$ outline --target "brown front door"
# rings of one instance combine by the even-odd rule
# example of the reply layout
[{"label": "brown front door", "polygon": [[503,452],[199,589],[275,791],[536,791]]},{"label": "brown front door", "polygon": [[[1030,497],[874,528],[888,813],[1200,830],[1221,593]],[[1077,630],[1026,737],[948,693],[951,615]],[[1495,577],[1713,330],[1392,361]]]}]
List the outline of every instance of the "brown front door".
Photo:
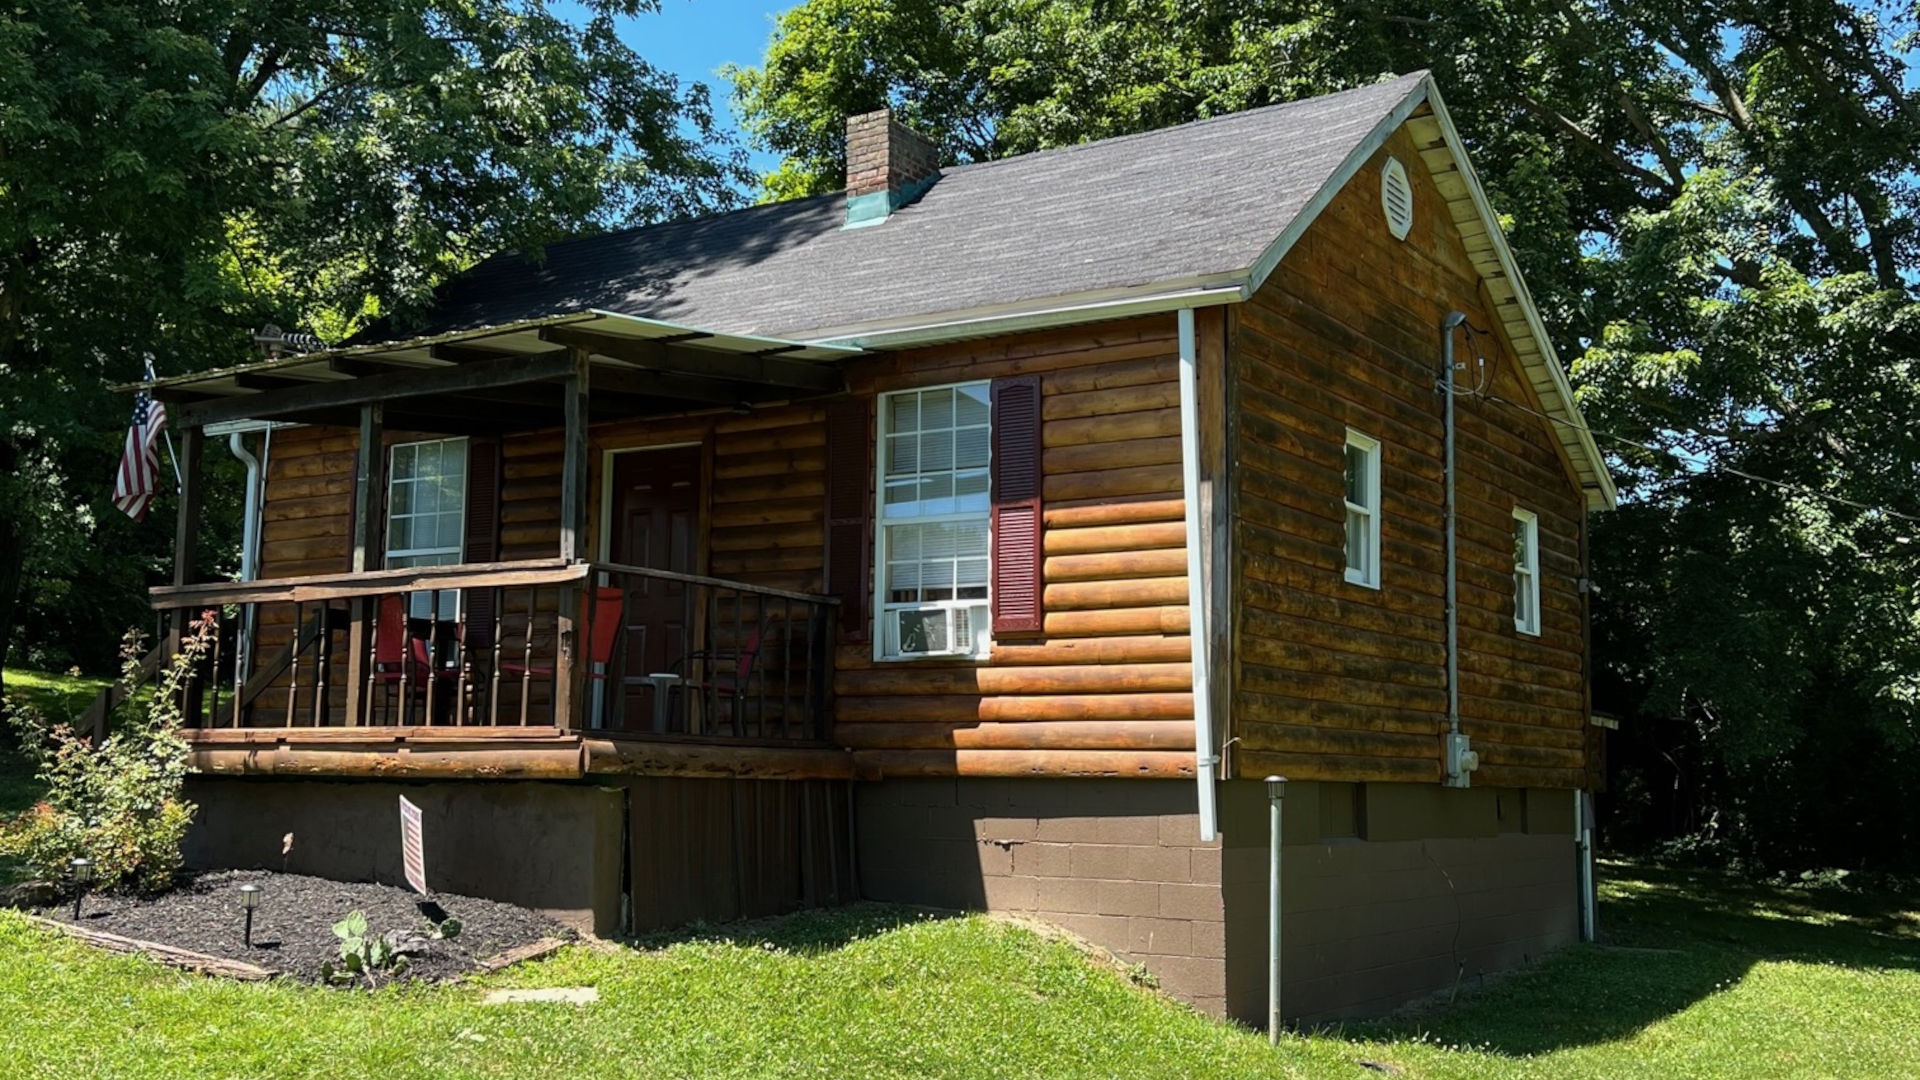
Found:
[{"label": "brown front door", "polygon": [[[698,573],[697,550],[702,490],[702,448],[692,446],[621,453],[614,455],[610,549],[614,562],[687,574]],[[632,731],[654,730],[654,684],[645,678],[652,673],[685,673],[683,662],[692,641],[687,590],[684,584],[629,574],[619,583],[625,586],[623,647],[615,665],[623,688],[610,724]]]}]

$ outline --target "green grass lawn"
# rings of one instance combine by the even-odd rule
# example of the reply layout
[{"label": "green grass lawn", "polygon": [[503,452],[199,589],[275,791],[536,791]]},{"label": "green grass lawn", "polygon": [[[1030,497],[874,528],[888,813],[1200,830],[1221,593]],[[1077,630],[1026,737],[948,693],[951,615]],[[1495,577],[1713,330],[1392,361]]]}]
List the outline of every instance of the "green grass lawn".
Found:
[{"label": "green grass lawn", "polygon": [[[1532,970],[1466,993],[1460,1002],[1404,1019],[1287,1039],[1277,1051],[1259,1034],[1211,1021],[1132,983],[1068,945],[986,918],[928,918],[877,906],[818,913],[627,948],[577,947],[485,982],[487,986],[597,986],[599,1004],[481,1007],[477,987],[402,988],[368,994],[214,981],[91,950],[0,910],[0,1077],[539,1077],[544,1080],[602,1077],[1379,1077],[1385,1068],[1422,1078],[1633,1078],[1896,1077],[1920,1075],[1920,897],[1764,888],[1710,875],[1620,864],[1605,866],[1601,923],[1607,945],[1572,947]],[[8,671],[9,690],[78,713],[101,683]],[[0,813],[27,806],[36,788],[12,756],[0,751]]]},{"label": "green grass lawn", "polygon": [[598,1005],[479,1006],[475,987],[385,990],[370,994],[227,983],[173,973],[137,959],[101,955],[0,912],[0,1073],[34,1077],[681,1077],[1376,1077],[1364,1060],[1416,1077],[1890,1077],[1920,1074],[1920,914],[1911,900],[1762,889],[1701,876],[1614,865],[1602,914],[1612,945],[1577,948],[1425,1018],[1288,1040],[1276,1051],[1258,1034],[1212,1022],[1140,988],[1066,944],[984,918],[925,918],[873,906],[805,915],[722,934],[689,935],[645,949],[576,947],[494,979],[488,985],[598,987]]},{"label": "green grass lawn", "polygon": [[24,702],[37,708],[52,722],[76,722],[109,680],[102,678],[57,674],[9,667],[4,673],[5,696],[10,700]]}]

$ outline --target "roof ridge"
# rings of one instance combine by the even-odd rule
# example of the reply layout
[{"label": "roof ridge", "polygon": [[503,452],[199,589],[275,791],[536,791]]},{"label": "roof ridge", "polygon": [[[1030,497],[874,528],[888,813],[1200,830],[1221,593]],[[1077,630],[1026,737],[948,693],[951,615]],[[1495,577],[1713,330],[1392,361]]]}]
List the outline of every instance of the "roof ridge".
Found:
[{"label": "roof ridge", "polygon": [[1245,109],[1234,110],[1176,124],[1025,152],[1021,154],[966,163],[952,167],[952,172],[973,171],[1046,157],[1053,157],[1087,149],[1146,139],[1195,128],[1284,111],[1301,105],[1323,103],[1331,99],[1363,93],[1401,82],[1416,83],[1430,75],[1429,69],[1422,68],[1375,82],[1318,95],[1296,98]]}]

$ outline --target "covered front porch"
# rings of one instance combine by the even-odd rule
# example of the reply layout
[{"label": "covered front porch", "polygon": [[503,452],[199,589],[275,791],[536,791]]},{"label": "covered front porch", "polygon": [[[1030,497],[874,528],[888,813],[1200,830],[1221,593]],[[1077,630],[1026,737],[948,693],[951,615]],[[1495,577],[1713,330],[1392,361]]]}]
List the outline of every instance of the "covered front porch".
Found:
[{"label": "covered front porch", "polygon": [[[714,456],[783,424],[798,432],[845,383],[839,363],[856,351],[712,333],[597,312],[421,340],[295,356],[156,384],[181,435],[182,492],[173,584],[152,590],[171,656],[197,634],[204,645],[182,699],[197,769],[210,774],[567,779],[592,773],[837,778],[851,770],[831,739],[836,600],[819,593],[821,502],[806,472],[820,457],[776,444],[744,484]],[[207,427],[245,419],[284,424],[265,480],[257,581],[192,581]],[[742,514],[764,491],[781,507]]]}]

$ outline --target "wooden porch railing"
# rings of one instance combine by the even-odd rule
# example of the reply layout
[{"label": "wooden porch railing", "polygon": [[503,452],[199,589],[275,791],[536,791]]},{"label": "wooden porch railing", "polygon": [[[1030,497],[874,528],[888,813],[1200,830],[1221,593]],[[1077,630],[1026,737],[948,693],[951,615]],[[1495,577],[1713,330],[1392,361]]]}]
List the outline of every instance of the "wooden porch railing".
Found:
[{"label": "wooden porch railing", "polygon": [[189,726],[205,729],[369,727],[541,727],[702,740],[812,741],[827,735],[833,600],[735,582],[636,567],[551,560],[416,568],[253,582],[164,587],[153,590],[153,604],[178,627],[211,612],[218,629],[191,680],[183,702]]}]

